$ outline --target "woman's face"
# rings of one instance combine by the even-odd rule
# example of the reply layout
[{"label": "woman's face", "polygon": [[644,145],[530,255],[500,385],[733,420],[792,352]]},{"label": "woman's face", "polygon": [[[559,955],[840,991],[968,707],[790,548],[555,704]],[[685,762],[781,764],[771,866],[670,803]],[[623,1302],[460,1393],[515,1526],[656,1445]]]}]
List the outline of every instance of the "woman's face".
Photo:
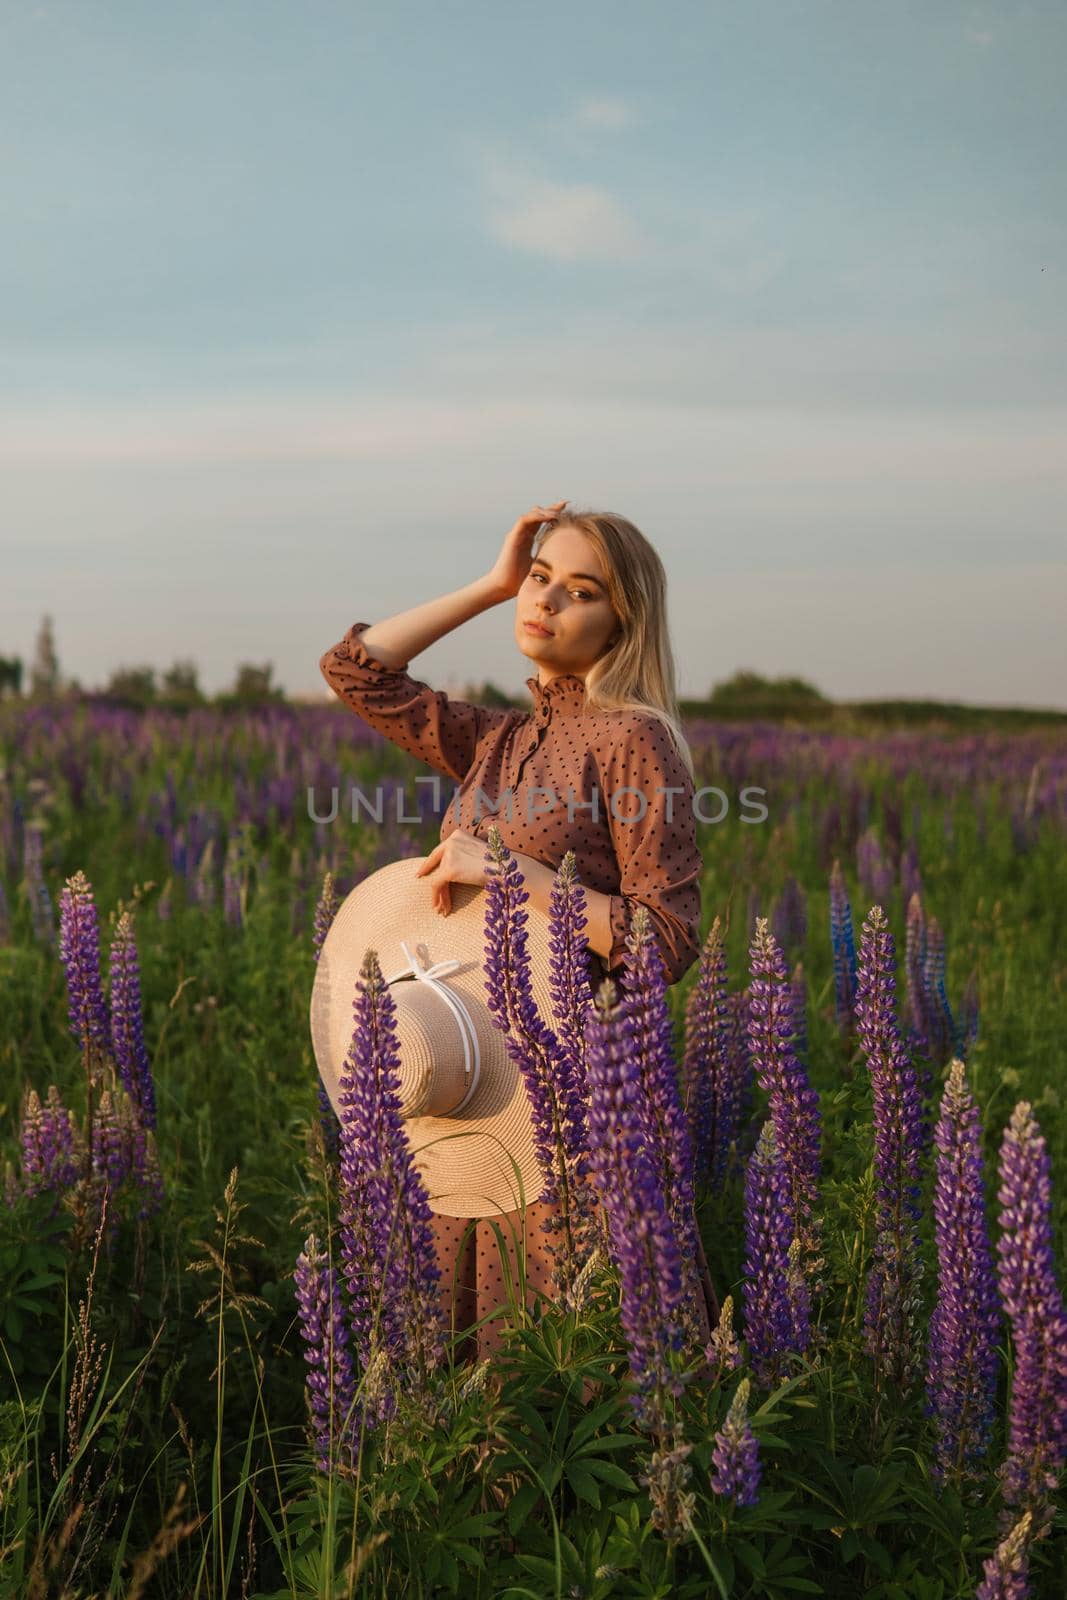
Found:
[{"label": "woman's face", "polygon": [[[584,676],[618,634],[618,619],[608,598],[605,572],[596,550],[581,530],[565,524],[555,527],[542,544],[516,597],[515,635],[520,650],[537,665],[541,683],[564,672]],[[540,634],[525,626],[530,622],[540,622],[549,632]]]}]

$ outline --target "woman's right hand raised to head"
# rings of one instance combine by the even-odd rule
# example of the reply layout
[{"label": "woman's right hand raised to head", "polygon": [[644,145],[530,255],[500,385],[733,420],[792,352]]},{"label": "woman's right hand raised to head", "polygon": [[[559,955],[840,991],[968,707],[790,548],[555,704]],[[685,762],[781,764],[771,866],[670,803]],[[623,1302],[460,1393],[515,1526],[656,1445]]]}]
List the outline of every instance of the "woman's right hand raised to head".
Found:
[{"label": "woman's right hand raised to head", "polygon": [[535,506],[517,520],[505,539],[499,555],[488,575],[488,579],[504,599],[516,596],[530,569],[532,542],[542,524],[557,522],[567,502],[562,500],[550,506]]}]

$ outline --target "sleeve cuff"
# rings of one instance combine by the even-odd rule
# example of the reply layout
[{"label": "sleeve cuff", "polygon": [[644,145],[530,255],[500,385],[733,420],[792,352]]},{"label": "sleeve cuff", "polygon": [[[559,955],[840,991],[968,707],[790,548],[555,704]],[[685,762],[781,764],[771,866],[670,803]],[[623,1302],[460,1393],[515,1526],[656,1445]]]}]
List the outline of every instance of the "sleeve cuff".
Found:
[{"label": "sleeve cuff", "polygon": [[410,663],[406,662],[397,666],[387,666],[368,650],[362,639],[363,632],[371,626],[370,621],[355,622],[347,631],[339,643],[330,654],[348,660],[360,668],[384,674],[406,672]]}]

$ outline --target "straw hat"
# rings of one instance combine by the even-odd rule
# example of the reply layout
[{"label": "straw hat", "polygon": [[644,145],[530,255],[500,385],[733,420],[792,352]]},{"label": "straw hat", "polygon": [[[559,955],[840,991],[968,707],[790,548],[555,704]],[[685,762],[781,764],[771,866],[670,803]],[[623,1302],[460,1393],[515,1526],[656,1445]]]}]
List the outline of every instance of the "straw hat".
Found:
[{"label": "straw hat", "polygon": [[[414,876],[424,857],[395,860],[361,881],[343,901],[321,946],[311,998],[310,1026],[318,1070],[335,1111],[340,1115],[339,1085],[353,1033],[357,979],[368,946],[374,948],[395,1004],[405,1136],[434,1213],[465,1218],[497,1215],[538,1199],[546,1181],[534,1151],[534,1131],[524,1082],[487,1005],[484,965],[486,895],[482,886],[450,884],[452,911],[446,916],[434,910],[430,880]],[[549,918],[528,902],[524,906],[532,994],[546,1024],[557,1027],[549,986]],[[517,1164],[523,1187],[521,1197],[511,1156]]]}]

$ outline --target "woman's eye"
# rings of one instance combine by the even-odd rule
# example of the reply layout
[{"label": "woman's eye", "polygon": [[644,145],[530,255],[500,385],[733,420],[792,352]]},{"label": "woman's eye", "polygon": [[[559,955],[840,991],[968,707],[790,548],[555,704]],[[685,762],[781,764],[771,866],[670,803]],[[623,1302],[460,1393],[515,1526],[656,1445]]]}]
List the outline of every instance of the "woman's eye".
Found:
[{"label": "woman's eye", "polygon": [[[585,590],[580,589],[572,592],[587,601],[596,598]],[[547,582],[545,575],[538,572],[530,573],[531,579],[535,581],[540,580]]]}]

